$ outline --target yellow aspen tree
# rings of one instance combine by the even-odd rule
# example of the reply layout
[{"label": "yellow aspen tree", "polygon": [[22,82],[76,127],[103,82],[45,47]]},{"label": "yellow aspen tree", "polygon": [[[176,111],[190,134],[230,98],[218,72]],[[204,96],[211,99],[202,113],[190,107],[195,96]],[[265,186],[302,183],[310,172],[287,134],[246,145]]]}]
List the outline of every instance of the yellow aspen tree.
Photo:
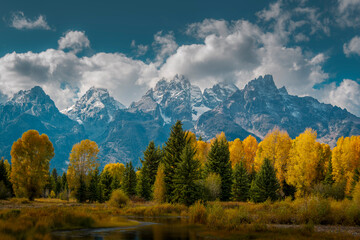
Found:
[{"label": "yellow aspen tree", "polygon": [[233,141],[234,142],[229,142],[230,159],[232,167],[233,168],[234,168],[236,164],[242,162],[245,166],[245,154],[243,145],[240,139],[238,138]]},{"label": "yellow aspen tree", "polygon": [[331,149],[329,145],[324,143],[318,143],[317,141],[317,145],[319,153],[319,157],[320,159],[317,171],[317,182],[323,181],[325,177],[326,173],[328,169],[328,165],[330,161],[332,152],[331,153]]},{"label": "yellow aspen tree", "polygon": [[353,176],[355,169],[360,168],[360,136],[354,136],[350,137],[342,138],[344,137],[338,138],[337,145],[333,150],[332,156],[333,174],[335,182],[339,182],[346,181],[346,193],[349,194],[351,189],[351,184]]},{"label": "yellow aspen tree", "polygon": [[154,185],[154,199],[157,203],[161,203],[165,202],[165,190],[166,192],[165,185],[165,179],[164,166],[161,162],[158,168]]},{"label": "yellow aspen tree", "polygon": [[268,133],[260,144],[259,144],[254,162],[255,171],[259,171],[262,165],[265,158],[269,159],[271,163],[274,167],[278,181],[282,184],[285,179],[286,169],[290,151],[292,143],[291,139],[286,131],[280,131],[279,128],[275,128],[270,132]]},{"label": "yellow aspen tree", "polygon": [[125,167],[123,163],[109,163],[104,166],[104,172],[106,171],[110,173],[110,175],[113,179],[117,179],[119,182],[120,183],[122,182],[123,174],[125,170]]},{"label": "yellow aspen tree", "polygon": [[249,135],[248,137],[244,139],[243,144],[245,156],[245,160],[244,164],[246,169],[247,169],[248,173],[252,173],[254,170],[254,161],[256,154],[258,146],[258,143],[254,136]]},{"label": "yellow aspen tree", "polygon": [[208,152],[210,151],[211,145],[210,143],[202,141],[197,141],[197,146],[196,150],[195,159],[198,159],[203,166],[205,164],[207,160]]},{"label": "yellow aspen tree", "polygon": [[195,133],[191,132],[192,131],[187,131],[186,134],[186,139],[191,145],[195,150],[197,146],[197,141]]},{"label": "yellow aspen tree", "polygon": [[52,144],[47,135],[43,134],[41,135],[35,130],[28,130],[12,145],[11,154],[12,159],[11,180],[16,197],[26,197],[32,200],[40,195],[48,179],[50,161],[54,156],[54,149]]},{"label": "yellow aspen tree", "polygon": [[214,143],[216,139],[220,142],[222,140],[226,140],[227,142],[226,137],[224,132],[220,132],[222,133],[216,135],[216,137],[210,140],[210,143],[213,144]]},{"label": "yellow aspen tree", "polygon": [[97,144],[93,141],[86,139],[74,145],[70,154],[69,160],[69,164],[67,172],[67,177],[69,189],[73,190],[78,188],[80,184],[80,178],[83,178],[86,184],[89,184],[91,177],[99,166],[97,155],[99,151]]},{"label": "yellow aspen tree", "polygon": [[297,189],[296,196],[303,196],[311,191],[311,187],[315,184],[317,176],[317,167],[320,161],[319,152],[316,145],[316,139],[317,135],[316,131],[308,128],[296,138],[293,142],[292,147],[290,151],[286,177],[286,182],[296,187]]}]

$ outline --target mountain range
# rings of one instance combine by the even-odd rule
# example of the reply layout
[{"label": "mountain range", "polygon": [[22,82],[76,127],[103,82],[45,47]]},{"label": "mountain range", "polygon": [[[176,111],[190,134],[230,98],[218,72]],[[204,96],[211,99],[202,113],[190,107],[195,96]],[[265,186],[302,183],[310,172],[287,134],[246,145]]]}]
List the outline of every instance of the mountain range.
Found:
[{"label": "mountain range", "polygon": [[72,106],[62,111],[58,110],[51,98],[38,86],[28,90],[18,92],[11,98],[0,105],[0,155],[10,159],[10,152],[12,143],[21,137],[22,133],[30,129],[35,129],[48,135],[55,147],[55,156],[50,165],[61,171],[66,169],[69,155],[73,144],[87,138],[96,141],[100,149],[99,158],[103,167],[108,162],[123,162],[132,161],[136,165],[140,164],[139,160],[149,141],[154,140],[156,144],[163,144],[168,137],[171,125],[178,120],[182,120],[185,129],[191,130],[204,139],[209,140],[221,132],[225,132],[229,141],[238,138],[243,139],[249,135],[253,135],[259,140],[263,139],[267,133],[275,127],[286,130],[293,139],[310,126],[317,131],[319,141],[327,143],[333,147],[340,136],[360,135],[360,118],[338,107],[322,103],[311,97],[300,97],[288,94],[285,87],[277,88],[271,75],[266,75],[250,81],[243,89],[238,89],[234,84],[226,83],[219,83],[203,91],[197,86],[190,83],[189,79],[181,75],[177,75],[171,80],[163,79],[159,80],[154,88],[149,89],[140,100],[132,103],[128,108],[113,98],[106,89],[92,87]]}]

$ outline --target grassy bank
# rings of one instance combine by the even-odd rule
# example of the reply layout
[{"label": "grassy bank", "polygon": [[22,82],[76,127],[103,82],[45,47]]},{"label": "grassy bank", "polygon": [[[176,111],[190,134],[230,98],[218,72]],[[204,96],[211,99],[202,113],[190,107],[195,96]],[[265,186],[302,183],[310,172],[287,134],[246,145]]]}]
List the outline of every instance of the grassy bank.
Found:
[{"label": "grassy bank", "polygon": [[0,239],[50,239],[50,232],[56,230],[67,230],[85,228],[122,227],[137,225],[137,222],[127,220],[124,216],[158,217],[163,216],[181,216],[184,223],[199,224],[206,227],[216,235],[226,232],[230,234],[240,234],[246,236],[274,236],[278,234],[287,235],[296,234],[300,237],[292,239],[304,239],[301,237],[329,236],[333,239],[341,239],[342,233],[338,236],[331,233],[334,228],[328,226],[336,225],[341,227],[339,233],[350,232],[344,229],[348,226],[356,226],[352,231],[358,231],[360,237],[360,221],[360,205],[351,200],[338,201],[313,197],[299,199],[273,202],[268,201],[264,203],[218,202],[197,203],[189,207],[179,204],[157,204],[152,202],[130,203],[125,208],[114,208],[107,204],[82,204],[58,200],[39,199],[33,202],[20,199],[14,199],[0,202]]},{"label": "grassy bank", "polygon": [[[99,205],[92,205],[88,204],[80,205],[72,205],[72,203],[65,203],[61,206],[58,206],[59,202],[45,202],[37,201],[34,203],[24,203],[25,207],[18,209],[4,209],[0,210],[0,239],[4,240],[11,239],[50,239],[50,232],[57,230],[66,230],[86,228],[124,227],[136,225],[137,221],[130,221],[114,212],[112,208],[107,208],[105,204]],[[29,204],[37,206],[35,207],[27,207]],[[52,204],[55,206],[48,206]]]}]

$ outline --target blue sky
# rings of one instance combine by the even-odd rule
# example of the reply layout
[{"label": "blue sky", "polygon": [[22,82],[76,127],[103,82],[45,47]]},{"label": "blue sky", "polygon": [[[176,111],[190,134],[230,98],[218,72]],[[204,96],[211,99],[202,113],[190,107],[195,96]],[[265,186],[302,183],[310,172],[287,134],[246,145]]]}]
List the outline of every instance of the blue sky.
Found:
[{"label": "blue sky", "polygon": [[59,109],[68,107],[91,86],[108,88],[114,97],[126,105],[140,98],[147,89],[154,86],[157,80],[164,77],[169,79],[177,73],[186,75],[193,84],[199,85],[203,89],[221,81],[234,82],[240,89],[251,79],[264,74],[272,74],[278,87],[286,86],[290,94],[314,96],[321,101],[346,108],[356,115],[360,115],[359,81],[360,75],[360,0],[324,0],[320,1],[292,0],[264,1],[150,1],[139,0],[131,1],[2,1],[0,12],[0,89],[2,93],[9,96],[18,90],[30,88],[35,85],[40,85],[53,98]]}]

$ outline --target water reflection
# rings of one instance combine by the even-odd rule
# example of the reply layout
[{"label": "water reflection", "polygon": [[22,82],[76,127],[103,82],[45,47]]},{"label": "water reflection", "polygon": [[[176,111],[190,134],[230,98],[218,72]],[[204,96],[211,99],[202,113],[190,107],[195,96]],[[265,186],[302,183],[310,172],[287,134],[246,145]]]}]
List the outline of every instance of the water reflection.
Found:
[{"label": "water reflection", "polygon": [[198,227],[190,226],[182,224],[174,223],[170,221],[170,223],[142,223],[140,226],[131,228],[119,228],[107,229],[85,230],[81,230],[61,232],[57,232],[53,234],[52,239],[57,240],[73,240],[78,239],[101,240],[201,240],[205,238],[198,236],[200,228]]}]

